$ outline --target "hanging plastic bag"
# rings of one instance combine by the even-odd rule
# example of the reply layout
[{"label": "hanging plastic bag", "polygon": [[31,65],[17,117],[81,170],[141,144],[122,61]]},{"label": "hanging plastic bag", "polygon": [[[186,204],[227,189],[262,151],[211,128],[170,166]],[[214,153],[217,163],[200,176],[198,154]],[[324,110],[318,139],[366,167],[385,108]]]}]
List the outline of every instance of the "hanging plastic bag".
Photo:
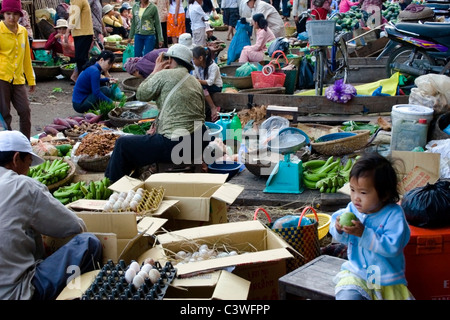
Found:
[{"label": "hanging plastic bag", "polygon": [[75,58],[75,49],[73,36],[70,33],[67,40],[67,43],[63,43],[62,45],[64,57],[65,56],[72,58]]},{"label": "hanging plastic bag", "polygon": [[101,49],[100,49],[99,45],[95,39],[92,43],[90,51],[89,50],[90,55],[95,56],[99,55],[101,53]]},{"label": "hanging plastic bag", "polygon": [[134,45],[130,44],[127,44],[126,48],[123,53],[123,61],[122,59],[123,70],[126,71],[125,67],[126,61],[127,63],[128,58],[133,58],[134,56]]},{"label": "hanging plastic bag", "polygon": [[403,198],[401,205],[405,213],[405,216],[409,224],[419,227],[427,228],[438,227],[442,227],[450,225],[450,181],[446,180],[439,180],[434,184],[427,183],[426,186],[414,188],[406,193]]},{"label": "hanging plastic bag", "polygon": [[272,116],[267,119],[260,125],[259,134],[259,140],[260,148],[267,148],[269,141],[278,135],[279,131],[290,126],[289,120],[283,117],[277,116]]},{"label": "hanging plastic bag", "polygon": [[277,58],[282,53],[276,53],[275,56],[273,54],[277,51],[281,51],[288,55],[289,51],[289,46],[290,48],[289,40],[283,37],[278,37],[271,43],[268,49],[268,55],[273,58]]},{"label": "hanging plastic bag", "polygon": [[124,95],[124,93],[122,92],[116,82],[111,85],[111,93],[112,99],[118,101],[122,99]]}]

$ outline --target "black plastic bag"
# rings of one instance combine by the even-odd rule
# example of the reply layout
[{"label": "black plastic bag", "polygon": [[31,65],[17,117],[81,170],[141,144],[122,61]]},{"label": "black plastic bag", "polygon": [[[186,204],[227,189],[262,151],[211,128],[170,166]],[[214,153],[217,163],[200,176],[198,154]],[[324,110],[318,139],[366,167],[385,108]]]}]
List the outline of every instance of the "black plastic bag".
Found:
[{"label": "black plastic bag", "polygon": [[313,66],[307,59],[303,58],[300,63],[299,70],[298,75],[299,73],[299,76],[297,84],[298,89],[311,89],[315,87],[314,78],[314,68]]},{"label": "black plastic bag", "polygon": [[401,205],[405,213],[406,218],[409,224],[414,226],[427,228],[432,227],[442,227],[450,225],[450,181],[444,180],[440,180],[433,184],[428,184],[423,187],[417,187],[407,192],[403,197]]},{"label": "black plastic bag", "polygon": [[280,53],[276,53],[275,56],[272,57],[273,53],[278,50],[280,50],[287,54],[289,53],[289,47],[290,45],[288,39],[287,39],[283,37],[278,37],[271,43],[268,49],[268,53],[269,57],[276,58],[280,55],[282,54]]}]

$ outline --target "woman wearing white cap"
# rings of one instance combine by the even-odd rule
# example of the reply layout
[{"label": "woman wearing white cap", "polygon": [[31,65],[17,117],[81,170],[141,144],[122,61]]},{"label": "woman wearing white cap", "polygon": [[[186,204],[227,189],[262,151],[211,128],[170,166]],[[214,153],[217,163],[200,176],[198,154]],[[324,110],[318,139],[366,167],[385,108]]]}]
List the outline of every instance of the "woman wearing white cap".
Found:
[{"label": "woman wearing white cap", "polygon": [[136,93],[137,101],[155,101],[159,110],[159,114],[156,122],[156,128],[145,135],[131,135],[123,136],[116,140],[114,149],[106,170],[105,174],[113,183],[125,175],[129,175],[141,168],[159,162],[170,162],[178,164],[185,164],[202,163],[203,151],[210,141],[204,141],[203,136],[206,129],[204,125],[205,119],[205,101],[202,87],[196,78],[189,73],[194,69],[192,62],[193,57],[192,50],[181,44],[175,44],[157,58],[153,71],[139,86]]},{"label": "woman wearing white cap", "polygon": [[[96,269],[102,258],[102,245],[96,236],[88,232],[85,223],[71,210],[67,208],[51,194],[45,185],[32,178],[27,176],[30,166],[41,164],[45,161],[35,154],[27,137],[18,131],[1,131],[0,136],[0,241],[0,300],[54,300],[60,293],[74,274],[80,275],[86,272]],[[58,238],[73,237],[69,242],[50,255],[46,255],[42,240],[42,235]]]},{"label": "woman wearing white cap", "polygon": [[55,61],[58,60],[58,54],[63,54],[63,45],[65,41],[65,36],[68,26],[68,22],[64,19],[58,19],[56,25],[54,26],[55,32],[51,33],[48,39],[45,44],[45,49],[47,50],[51,50],[52,52],[52,56]]}]

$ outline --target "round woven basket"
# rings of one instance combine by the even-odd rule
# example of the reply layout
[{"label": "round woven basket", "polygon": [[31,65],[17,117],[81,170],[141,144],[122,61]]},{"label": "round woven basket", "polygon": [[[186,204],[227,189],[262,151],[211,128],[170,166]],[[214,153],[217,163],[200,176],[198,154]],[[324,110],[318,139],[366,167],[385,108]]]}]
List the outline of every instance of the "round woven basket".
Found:
[{"label": "round woven basket", "polygon": [[74,71],[74,69],[68,69],[64,67],[69,65],[71,64],[64,64],[66,65],[61,65],[60,68],[60,72],[65,78],[70,79],[70,78]]},{"label": "round woven basket", "polygon": [[107,155],[105,156],[101,156],[93,157],[83,156],[78,159],[78,165],[85,170],[89,171],[100,172],[104,172],[106,169],[108,164],[111,157],[111,155]]},{"label": "round woven basket", "polygon": [[228,26],[224,25],[222,26],[218,26],[214,27],[214,30],[217,31],[226,31],[228,30]]},{"label": "round woven basket", "polygon": [[313,149],[318,153],[325,155],[334,156],[339,156],[351,153],[357,150],[361,149],[367,145],[370,135],[370,130],[355,130],[351,132],[356,134],[356,135],[344,138],[323,142],[311,142],[310,144]]},{"label": "round woven basket", "polygon": [[438,140],[449,139],[450,135],[446,133],[443,131],[450,123],[450,111],[439,116],[434,125],[432,131],[432,140]]},{"label": "round woven basket", "polygon": [[[67,158],[63,158],[64,162],[68,163],[70,167],[68,174],[65,178],[53,184],[47,186],[49,190],[49,191],[53,191],[57,189],[62,186],[64,186],[71,183],[73,179],[75,174],[76,168],[74,164],[71,160]],[[46,160],[54,161],[55,160],[60,159],[60,157],[48,156],[44,156],[43,159]]]},{"label": "round woven basket", "polygon": [[122,91],[125,95],[127,97],[126,101],[133,101],[135,100],[136,92],[131,90],[122,90]]},{"label": "round woven basket", "polygon": [[122,85],[124,89],[131,90],[136,92],[138,87],[144,80],[143,78],[137,77],[131,77],[126,79],[125,78],[122,82]]},{"label": "round woven basket", "polygon": [[141,120],[141,117],[134,119],[126,119],[121,117],[122,112],[126,111],[126,109],[120,108],[115,108],[109,112],[108,115],[109,120],[112,126],[117,127],[122,127],[126,125],[136,123],[140,120]]},{"label": "round woven basket", "polygon": [[236,69],[240,67],[242,65],[231,65],[229,66],[225,66],[220,68],[220,72],[221,74],[225,74],[227,76],[222,76],[222,80],[224,84],[235,87],[235,88],[240,89],[246,89],[251,88],[253,87],[252,80],[251,76],[241,77],[239,77],[235,76],[236,72]]},{"label": "round woven basket", "polygon": [[61,74],[61,70],[60,66],[33,66],[33,69],[35,73],[36,79],[40,81],[45,80],[50,80]]}]

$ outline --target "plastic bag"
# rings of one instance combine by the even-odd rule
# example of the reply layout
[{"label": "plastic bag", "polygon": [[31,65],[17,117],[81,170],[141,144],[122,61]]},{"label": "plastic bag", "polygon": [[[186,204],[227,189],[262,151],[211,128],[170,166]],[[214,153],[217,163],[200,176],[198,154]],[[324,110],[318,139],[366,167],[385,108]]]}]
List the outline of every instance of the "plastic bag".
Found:
[{"label": "plastic bag", "polygon": [[326,87],[325,94],[326,98],[331,101],[338,103],[346,103],[352,99],[356,94],[356,90],[353,86],[349,84],[344,84],[343,79],[339,79],[332,85],[327,88]]},{"label": "plastic bag", "polygon": [[269,57],[276,58],[280,55],[282,54],[280,53],[278,53],[273,56],[273,53],[278,50],[279,50],[287,54],[289,53],[289,40],[283,37],[278,37],[271,43],[268,49],[268,53]]},{"label": "plastic bag", "polygon": [[75,58],[75,49],[73,36],[70,33],[67,40],[67,43],[63,43],[62,45],[63,51],[64,56]]},{"label": "plastic bag", "polygon": [[243,65],[236,69],[235,76],[238,77],[246,77],[251,75],[251,72],[256,71],[257,71],[257,67],[255,65],[248,62],[247,62],[243,64]]},{"label": "plastic bag", "polygon": [[418,88],[412,88],[409,99],[409,104],[416,104],[426,106],[433,108],[436,114],[439,114],[448,111],[448,106],[450,103],[450,79],[447,75],[433,74],[426,74],[416,78],[414,83]]},{"label": "plastic bag", "polygon": [[434,184],[428,184],[423,187],[417,187],[407,192],[403,197],[401,205],[405,213],[405,216],[408,223],[414,226],[426,228],[435,227],[442,227],[450,225],[450,181],[444,180],[439,180]]},{"label": "plastic bag", "polygon": [[96,56],[100,54],[101,52],[101,50],[97,42],[97,41],[94,40],[92,43],[90,51],[89,50],[90,55]]},{"label": "plastic bag", "polygon": [[259,138],[260,148],[267,148],[269,141],[278,135],[279,131],[290,126],[289,120],[283,117],[277,116],[272,116],[267,119],[260,125],[259,134]]},{"label": "plastic bag", "polygon": [[[297,227],[298,225],[299,220],[300,216],[296,215],[288,215],[283,217],[276,220],[273,224],[272,229],[279,229],[284,228]],[[308,225],[314,223],[307,217],[303,217],[301,221],[300,227],[301,226],[303,226]]]},{"label": "plastic bag", "polygon": [[307,59],[303,58],[300,63],[299,71],[298,86],[297,84],[298,89],[311,89],[315,87],[314,78],[314,68],[312,65]]},{"label": "plastic bag", "polygon": [[125,67],[126,61],[127,63],[128,58],[133,58],[134,56],[134,45],[130,44],[127,44],[126,48],[123,53],[123,70],[126,71]]}]

